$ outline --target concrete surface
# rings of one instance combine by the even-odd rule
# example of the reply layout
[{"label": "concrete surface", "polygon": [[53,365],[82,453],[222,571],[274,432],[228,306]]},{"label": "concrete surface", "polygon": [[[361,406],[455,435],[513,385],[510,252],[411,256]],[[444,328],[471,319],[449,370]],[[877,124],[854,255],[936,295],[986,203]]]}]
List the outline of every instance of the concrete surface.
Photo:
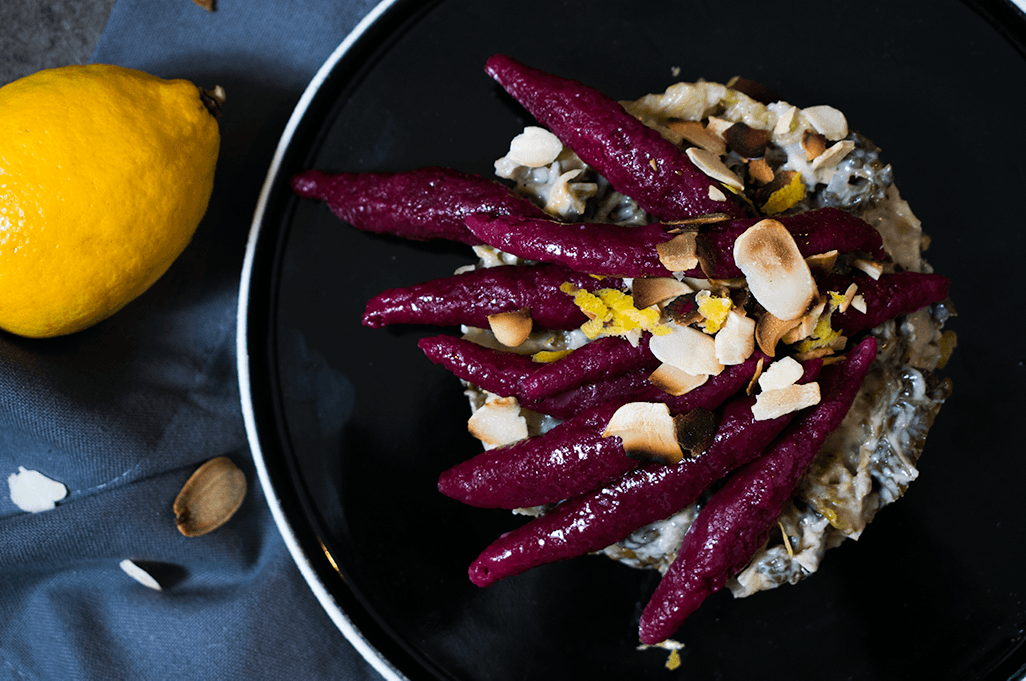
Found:
[{"label": "concrete surface", "polygon": [[116,0],[0,0],[0,85],[43,69],[75,63],[87,63],[111,13]]}]

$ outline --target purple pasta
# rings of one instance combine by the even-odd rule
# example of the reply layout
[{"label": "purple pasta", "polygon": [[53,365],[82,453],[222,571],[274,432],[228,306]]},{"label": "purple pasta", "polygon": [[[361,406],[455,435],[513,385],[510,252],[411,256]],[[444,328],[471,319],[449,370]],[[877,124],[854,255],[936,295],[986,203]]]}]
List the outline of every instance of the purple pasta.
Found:
[{"label": "purple pasta", "polygon": [[[880,234],[873,226],[861,219],[839,209],[830,207],[808,211],[801,213],[773,218],[782,224],[794,238],[800,252],[805,257],[835,250],[841,253],[866,252],[876,259],[886,258]],[[693,276],[708,276],[718,278],[730,278],[744,276],[734,262],[733,249],[735,240],[750,227],[762,219],[756,218],[717,223],[703,228],[698,233],[698,245],[703,261],[703,268],[690,271]]]},{"label": "purple pasta", "polygon": [[771,527],[828,435],[839,426],[847,413],[876,355],[877,346],[874,337],[867,337],[847,355],[845,360],[824,369],[821,381],[821,402],[791,424],[764,455],[734,473],[723,488],[715,493],[686,534],[680,551],[661,581],[641,616],[640,636],[642,643],[655,644],[673,635],[686,618],[710,595],[722,588],[728,579],[743,568],[766,539]]},{"label": "purple pasta", "polygon": [[591,291],[601,288],[624,288],[621,281],[607,278],[602,281],[557,265],[519,266],[510,265],[479,269],[406,287],[387,290],[369,301],[363,317],[363,325],[374,328],[395,324],[466,325],[488,328],[488,315],[519,310],[528,306],[535,327],[549,329],[574,329],[588,320],[569,296],[558,288],[566,281],[579,288]]},{"label": "purple pasta", "polygon": [[[470,579],[479,586],[485,586],[543,564],[571,558],[600,550],[626,537],[639,528],[669,516],[694,502],[707,487],[738,467],[755,458],[791,422],[794,413],[763,421],[755,421],[751,410],[755,397],[743,397],[729,402],[724,407],[719,427],[713,441],[705,452],[693,459],[686,459],[675,465],[645,464],[596,491],[566,500],[541,516],[503,535],[482,552],[469,569]],[[815,381],[821,365],[820,360],[805,362],[805,373],[800,382]]]},{"label": "purple pasta", "polygon": [[466,221],[467,228],[484,242],[503,251],[529,260],[558,263],[577,271],[591,274],[627,277],[656,276],[670,276],[671,272],[659,260],[657,246],[673,238],[661,224],[633,227],[602,223],[562,223],[549,219],[543,219],[478,214],[469,216]]},{"label": "purple pasta", "polygon": [[[742,217],[746,211],[730,198],[732,194],[697,168],[682,149],[673,144],[626,112],[620,104],[603,93],[577,82],[528,67],[501,53],[488,59],[484,70],[544,126],[607,179],[615,189],[631,197],[647,212],[663,220],[677,220],[713,213],[726,213],[733,217]],[[725,198],[720,202],[710,197],[711,193]]]},{"label": "purple pasta", "polygon": [[649,336],[645,335],[634,345],[622,338],[612,336],[597,339],[573,351],[565,357],[552,363],[536,365],[536,370],[523,377],[520,388],[526,400],[535,401],[574,389],[583,385],[635,371],[653,371],[660,363],[648,349]]},{"label": "purple pasta", "polygon": [[859,332],[873,328],[886,321],[903,314],[909,314],[931,304],[943,301],[948,297],[950,282],[948,278],[938,274],[909,272],[883,273],[876,281],[868,275],[858,274],[851,277],[829,275],[818,282],[822,290],[843,293],[851,283],[857,284],[857,294],[862,295],[866,306],[865,314],[850,305],[844,312],[835,311],[831,318],[831,326],[845,335],[852,336]]},{"label": "purple pasta", "polygon": [[309,170],[292,177],[292,189],[299,196],[324,200],[335,214],[344,221],[363,231],[391,234],[413,240],[445,239],[475,245],[483,243],[465,228],[464,220],[467,215],[475,213],[502,214],[544,217],[545,213],[527,200],[515,195],[505,186],[495,181],[445,168],[430,167],[406,172],[384,173],[343,173],[331,174],[315,170]]},{"label": "purple pasta", "polygon": [[478,387],[501,396],[514,396],[524,403],[523,384],[526,379],[543,365],[533,362],[530,356],[488,348],[468,340],[448,335],[440,335],[421,339],[418,344],[429,360],[446,368],[459,378],[466,380]]},{"label": "purple pasta", "polygon": [[[564,422],[542,435],[501,448],[485,452],[455,466],[442,474],[438,485],[441,493],[473,506],[515,508],[556,502],[591,490],[637,467],[639,462],[628,457],[618,436],[603,438],[602,433],[614,412],[629,400],[620,398],[607,401]],[[754,371],[755,362],[731,367],[685,395],[672,398],[671,414],[682,414],[698,408],[714,411],[746,384]]]}]

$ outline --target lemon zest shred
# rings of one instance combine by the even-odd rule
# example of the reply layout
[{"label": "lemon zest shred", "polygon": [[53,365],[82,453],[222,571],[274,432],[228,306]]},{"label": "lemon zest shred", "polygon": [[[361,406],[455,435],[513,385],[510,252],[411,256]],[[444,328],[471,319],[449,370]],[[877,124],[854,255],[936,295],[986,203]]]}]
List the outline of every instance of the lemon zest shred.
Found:
[{"label": "lemon zest shred", "polygon": [[605,288],[590,292],[578,288],[569,282],[560,285],[560,290],[574,296],[574,302],[589,319],[581,328],[588,339],[593,340],[601,336],[625,336],[637,330],[666,333],[670,330],[659,324],[660,312],[655,306],[643,309],[635,308],[633,296],[617,289]]},{"label": "lemon zest shred", "polygon": [[775,215],[783,212],[792,207],[799,202],[805,197],[805,185],[799,172],[795,174],[791,181],[783,187],[773,192],[762,207],[763,213],[767,215]]},{"label": "lemon zest shred", "polygon": [[732,300],[728,297],[719,297],[711,295],[707,291],[703,291],[704,295],[695,296],[698,303],[698,310],[705,318],[705,332],[709,334],[714,334],[723,327],[733,306]]},{"label": "lemon zest shred", "polygon": [[559,360],[570,354],[574,350],[566,349],[568,350],[552,351],[540,351],[531,355],[532,361],[539,363],[551,363]]}]

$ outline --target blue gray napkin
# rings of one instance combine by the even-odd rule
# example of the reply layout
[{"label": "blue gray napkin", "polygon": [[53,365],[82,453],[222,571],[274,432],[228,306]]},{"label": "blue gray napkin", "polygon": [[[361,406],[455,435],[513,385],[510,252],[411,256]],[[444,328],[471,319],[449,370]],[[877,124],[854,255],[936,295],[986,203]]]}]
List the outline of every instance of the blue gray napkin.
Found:
[{"label": "blue gray napkin", "polygon": [[[5,488],[0,495],[0,679],[380,679],[339,633],[304,583],[274,525],[253,469],[240,412],[234,341],[238,287],[247,236],[260,187],[280,133],[307,83],[329,54],[376,3],[372,0],[286,2],[282,0],[219,0],[216,13],[208,13],[187,0],[119,0],[92,60],[123,65],[170,78],[186,78],[204,87],[224,86],[228,97],[221,123],[222,143],[213,201],[190,246],[156,286],[108,320],[75,336],[33,341],[0,332],[0,473],[4,479],[25,467],[65,484],[69,494],[52,510],[29,514],[16,507]],[[172,503],[187,478],[203,461],[222,455],[230,457],[247,475],[250,489],[239,512],[224,527],[204,536],[186,539],[176,529]],[[118,566],[129,558],[152,574],[164,588],[158,592],[135,581]]]}]

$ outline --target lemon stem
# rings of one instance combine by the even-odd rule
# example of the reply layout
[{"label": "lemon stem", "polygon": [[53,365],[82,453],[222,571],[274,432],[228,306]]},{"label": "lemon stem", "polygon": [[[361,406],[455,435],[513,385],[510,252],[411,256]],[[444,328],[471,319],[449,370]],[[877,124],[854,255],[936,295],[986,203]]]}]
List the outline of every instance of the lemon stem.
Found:
[{"label": "lemon stem", "polygon": [[202,89],[200,93],[201,99],[204,104],[215,119],[220,119],[222,108],[226,100],[226,94],[223,86],[217,85],[212,90]]}]

